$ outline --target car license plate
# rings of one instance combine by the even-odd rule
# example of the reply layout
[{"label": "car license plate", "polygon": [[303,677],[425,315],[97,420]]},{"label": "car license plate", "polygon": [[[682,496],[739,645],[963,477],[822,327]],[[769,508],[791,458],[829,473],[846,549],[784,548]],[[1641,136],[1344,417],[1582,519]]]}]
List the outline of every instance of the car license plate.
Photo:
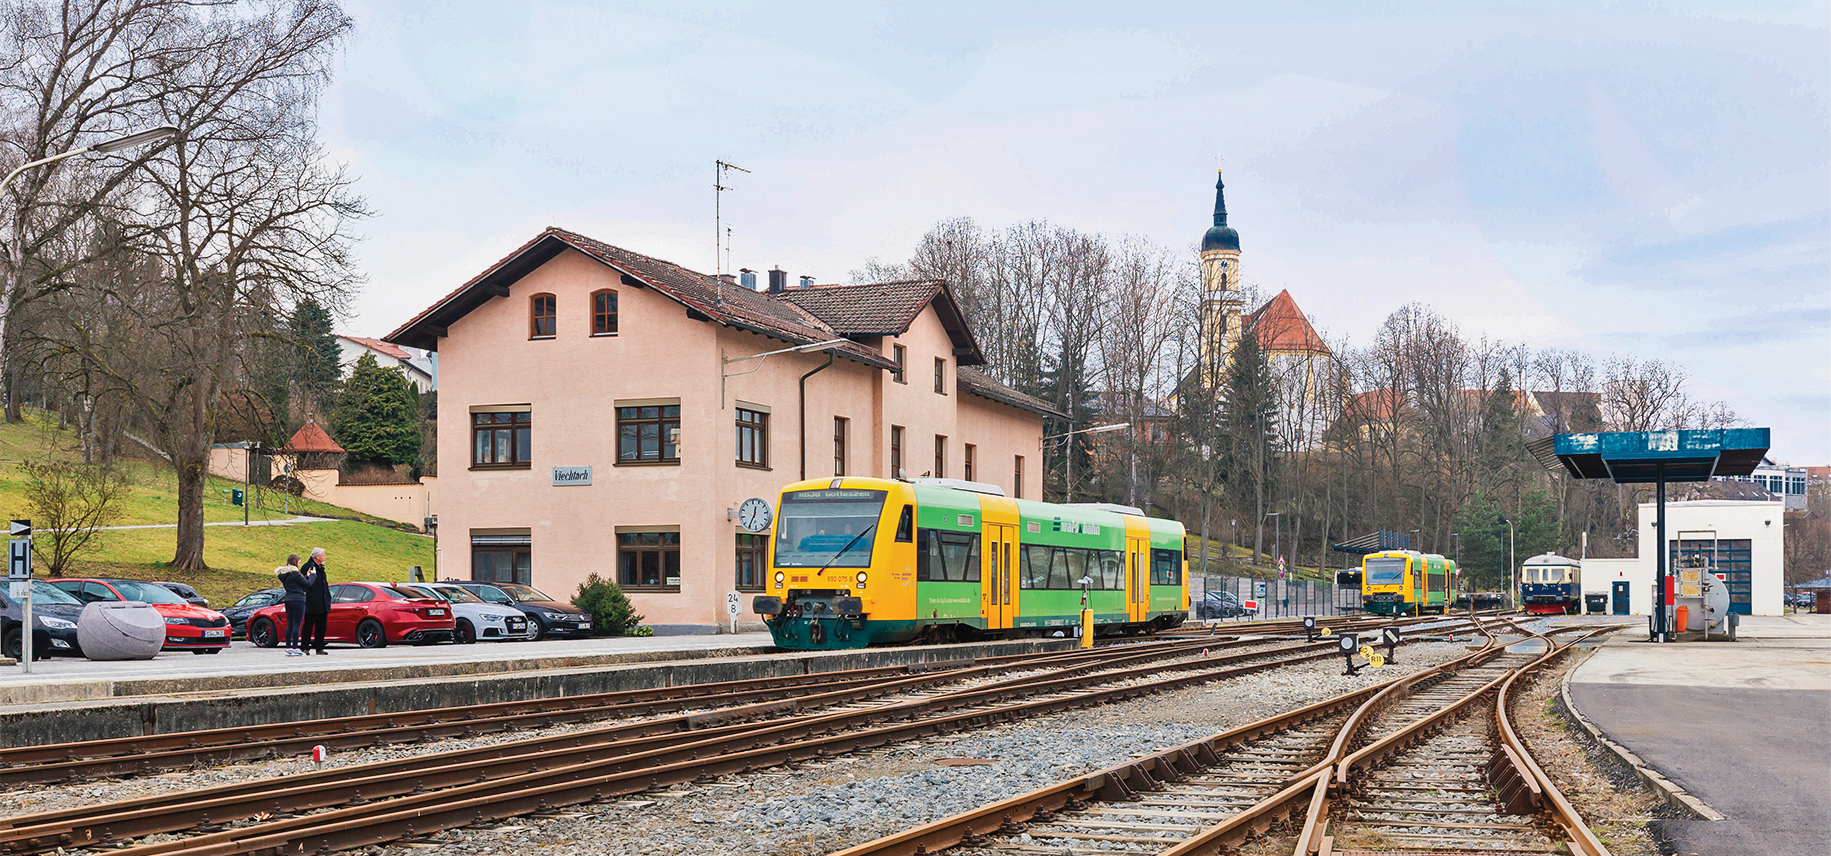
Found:
[{"label": "car license plate", "polygon": [[429,616],[442,616],[446,614],[446,611],[442,609],[429,609],[426,614]]},{"label": "car license plate", "polygon": [[226,637],[229,631],[226,629],[205,629],[202,633],[203,637],[208,638],[217,638]]},{"label": "car license plate", "polygon": [[578,620],[578,627],[583,628],[589,628],[591,624],[590,620],[587,619],[583,620]]}]

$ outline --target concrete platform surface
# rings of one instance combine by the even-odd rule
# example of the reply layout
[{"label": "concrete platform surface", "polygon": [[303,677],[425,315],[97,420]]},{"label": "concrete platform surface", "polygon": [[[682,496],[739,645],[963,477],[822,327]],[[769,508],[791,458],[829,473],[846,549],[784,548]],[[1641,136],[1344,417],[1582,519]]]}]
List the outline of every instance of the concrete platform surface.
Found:
[{"label": "concrete platform surface", "polygon": [[218,655],[200,655],[187,652],[163,652],[149,661],[96,661],[64,657],[35,661],[29,676],[17,665],[0,670],[0,706],[181,693],[291,686],[410,677],[417,678],[488,674],[672,659],[761,653],[774,647],[768,632],[730,634],[570,639],[553,638],[534,642],[484,642],[468,645],[393,645],[375,650],[332,645],[327,655],[286,656],[282,649],[262,649],[240,639]]},{"label": "concrete platform surface", "polygon": [[1726,818],[1720,821],[1667,820],[1656,825],[1670,852],[1681,856],[1727,854],[1831,854],[1831,615],[1745,616],[1736,641],[1651,644],[1643,627],[1618,632],[1569,676],[1570,703],[1606,736],[1637,755],[1647,765]]}]

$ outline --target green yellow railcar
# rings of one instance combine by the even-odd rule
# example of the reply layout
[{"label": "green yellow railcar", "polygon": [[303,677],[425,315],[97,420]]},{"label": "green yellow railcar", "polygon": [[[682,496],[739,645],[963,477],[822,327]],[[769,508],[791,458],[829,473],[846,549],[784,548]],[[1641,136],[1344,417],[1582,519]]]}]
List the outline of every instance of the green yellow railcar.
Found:
[{"label": "green yellow railcar", "polygon": [[1102,508],[1034,502],[937,484],[854,477],[792,483],[780,493],[772,534],[766,594],[754,598],[753,609],[764,616],[778,646],[791,649],[837,649],[920,640],[937,642],[1075,632],[1085,596],[1098,636],[1152,632],[1183,623],[1188,607],[1184,528],[1177,522]]},{"label": "green yellow railcar", "polygon": [[1456,562],[1438,554],[1424,554],[1413,551],[1384,551],[1365,555],[1362,566],[1362,597],[1364,609],[1370,613],[1398,615],[1446,612],[1454,598],[1451,590],[1456,574]]}]

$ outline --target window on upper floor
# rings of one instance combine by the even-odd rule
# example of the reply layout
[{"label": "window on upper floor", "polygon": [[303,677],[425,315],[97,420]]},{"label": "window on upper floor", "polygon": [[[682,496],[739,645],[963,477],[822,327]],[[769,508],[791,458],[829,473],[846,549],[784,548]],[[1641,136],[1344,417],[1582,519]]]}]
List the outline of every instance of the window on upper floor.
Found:
[{"label": "window on upper floor", "polygon": [[976,446],[972,444],[966,444],[964,447],[963,462],[963,478],[967,481],[971,481],[975,480]]},{"label": "window on upper floor", "polygon": [[945,478],[946,443],[947,439],[945,435],[935,435],[933,478]]},{"label": "window on upper floor", "polygon": [[1014,498],[1023,499],[1024,470],[1024,457],[1020,455],[1014,457]]},{"label": "window on upper floor", "polygon": [[946,387],[945,378],[947,362],[945,358],[937,357],[934,362],[934,392],[941,394],[946,394]]},{"label": "window on upper floor", "polygon": [[646,403],[627,405],[621,403],[617,405],[618,464],[679,464],[680,407],[678,403]]},{"label": "window on upper floor", "polygon": [[473,450],[472,468],[528,468],[531,463],[531,413],[525,410],[515,411],[488,410],[472,412]]},{"label": "window on upper floor", "polygon": [[618,295],[614,290],[600,290],[592,293],[592,315],[593,321],[592,336],[615,336],[618,331]]},{"label": "window on upper floor", "polygon": [[736,462],[739,466],[765,468],[769,467],[768,450],[768,413],[739,407],[735,411],[735,424]]},{"label": "window on upper floor", "polygon": [[531,319],[530,338],[553,338],[556,334],[556,297],[551,294],[538,294],[531,297]]},{"label": "window on upper floor", "polygon": [[848,419],[835,416],[834,423],[834,476],[842,476],[846,474]]},{"label": "window on upper floor", "polygon": [[893,361],[896,367],[892,372],[893,380],[898,383],[907,383],[906,374],[906,347],[900,345],[893,345]]}]

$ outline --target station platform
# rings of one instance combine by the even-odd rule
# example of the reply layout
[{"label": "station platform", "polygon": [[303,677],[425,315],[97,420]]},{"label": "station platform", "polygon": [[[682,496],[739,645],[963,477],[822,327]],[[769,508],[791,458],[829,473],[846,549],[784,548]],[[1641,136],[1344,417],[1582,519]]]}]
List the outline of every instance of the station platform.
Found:
[{"label": "station platform", "polygon": [[1831,615],[1744,616],[1736,640],[1650,644],[1644,626],[1617,633],[1567,677],[1566,703],[1671,802],[1697,819],[1655,821],[1664,854],[1773,854],[1777,856],[1831,853]]}]

